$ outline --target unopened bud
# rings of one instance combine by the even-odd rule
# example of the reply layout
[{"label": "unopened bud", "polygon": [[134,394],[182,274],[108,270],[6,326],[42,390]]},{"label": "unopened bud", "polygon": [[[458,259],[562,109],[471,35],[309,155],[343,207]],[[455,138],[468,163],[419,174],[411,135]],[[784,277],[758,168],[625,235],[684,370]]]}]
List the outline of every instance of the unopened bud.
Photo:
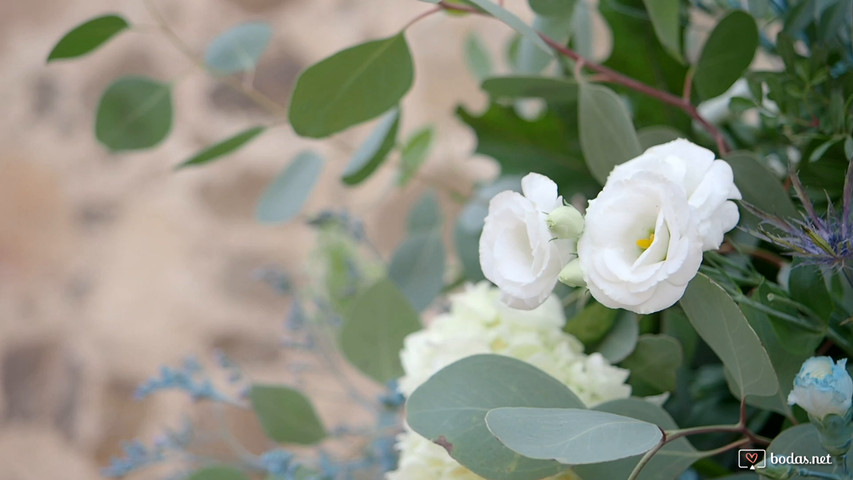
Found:
[{"label": "unopened bud", "polygon": [[580,263],[579,259],[574,259],[562,269],[559,275],[559,281],[562,283],[571,287],[585,287],[586,285]]},{"label": "unopened bud", "polygon": [[547,217],[546,222],[551,232],[559,239],[577,239],[583,231],[584,223],[584,218],[577,209],[570,205],[566,205],[557,208],[550,212]]}]

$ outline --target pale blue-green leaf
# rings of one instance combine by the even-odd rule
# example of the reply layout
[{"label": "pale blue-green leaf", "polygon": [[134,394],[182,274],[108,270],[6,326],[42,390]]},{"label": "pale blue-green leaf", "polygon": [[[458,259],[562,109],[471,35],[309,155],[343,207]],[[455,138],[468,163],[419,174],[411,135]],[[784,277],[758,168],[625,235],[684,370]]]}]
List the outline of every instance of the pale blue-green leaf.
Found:
[{"label": "pale blue-green leaf", "polygon": [[718,356],[729,373],[736,387],[735,396],[742,399],[747,395],[767,396],[775,394],[779,387],[777,377],[766,351],[755,332],[747,321],[740,309],[722,288],[706,276],[700,272],[689,284],[681,300],[680,304],[694,328],[701,337]]},{"label": "pale blue-green leaf", "polygon": [[786,218],[799,218],[799,214],[790,197],[774,174],[764,165],[756,154],[748,151],[735,151],[725,155],[725,160],[733,169],[735,183],[742,194],[744,200],[769,213]]},{"label": "pale blue-green leaf", "polygon": [[681,33],[679,13],[680,0],[642,0],[648,13],[655,32],[656,36],[667,52],[675,59],[682,61],[681,48]]},{"label": "pale blue-green leaf", "polygon": [[176,170],[191,166],[196,166],[213,162],[235,151],[243,146],[265,131],[267,127],[261,126],[257,126],[245,130],[226,139],[205,148],[188,159],[175,167]]},{"label": "pale blue-green leaf", "polygon": [[[555,58],[550,50],[542,50],[536,40],[542,41],[538,35],[535,40],[523,34],[519,44],[516,62],[514,63],[517,73],[526,74],[536,74],[543,71]],[[535,16],[532,28],[562,44],[567,42],[570,34],[571,19],[569,17]]]},{"label": "pale blue-green leaf", "polygon": [[224,465],[220,465],[218,466],[211,466],[202,468],[193,472],[186,477],[185,480],[249,480],[249,476],[243,471],[232,466]]},{"label": "pale blue-green leaf", "polygon": [[382,163],[395,145],[399,123],[399,108],[394,108],[379,121],[374,129],[353,155],[345,169],[342,176],[343,183],[350,185],[356,185],[370,176]]},{"label": "pale blue-green leaf", "polygon": [[635,347],[639,336],[639,321],[636,315],[630,312],[624,311],[620,311],[612,328],[597,347],[596,350],[612,363],[617,363],[621,361],[631,354]]},{"label": "pale blue-green leaf", "polygon": [[553,16],[567,18],[571,15],[574,10],[576,4],[579,3],[578,0],[528,0],[530,8],[537,14],[543,16]]},{"label": "pale blue-green leaf", "polygon": [[287,168],[270,184],[262,195],[256,209],[255,215],[257,220],[263,223],[280,223],[287,222],[298,214],[311,192],[322,170],[324,162],[323,158],[314,152],[310,151],[304,151],[297,155]]},{"label": "pale blue-green leaf", "polygon": [[594,54],[594,45],[597,37],[600,38],[601,34],[596,34],[593,30],[593,21],[591,8],[586,1],[579,1],[576,6],[573,14],[571,23],[572,39],[576,51],[581,55],[586,58],[592,59]]},{"label": "pale blue-green leaf", "polygon": [[[810,460],[816,456],[826,456],[827,452],[821,445],[819,434],[815,426],[809,422],[789,428],[778,435],[766,449],[767,465],[771,466],[771,453],[786,457],[792,454],[796,456],[802,455]],[[808,470],[824,473],[837,473],[841,465],[808,465]],[[853,455],[847,454],[847,469],[853,472]],[[794,475],[790,480],[802,480],[816,478],[809,476]]]},{"label": "pale blue-green leaf", "polygon": [[138,150],[153,147],[165,139],[171,129],[173,118],[171,85],[147,77],[137,76],[129,76],[118,79],[107,88],[100,100],[97,111],[95,126],[96,138],[112,151]]},{"label": "pale blue-green leaf", "polygon": [[225,75],[240,72],[253,70],[269,44],[273,31],[270,25],[262,22],[249,22],[230,28],[216,37],[206,48],[204,57],[205,63],[213,72]]},{"label": "pale blue-green leaf", "polygon": [[578,84],[571,80],[562,78],[527,75],[515,75],[511,76],[495,77],[487,79],[482,83],[481,88],[485,91],[494,99],[504,99],[541,98],[551,103],[576,103],[578,98]]},{"label": "pale blue-green leaf", "polygon": [[413,134],[404,145],[401,152],[400,169],[397,184],[402,187],[406,185],[415,175],[421,166],[426,160],[432,144],[434,135],[434,130],[430,125],[419,130]]},{"label": "pale blue-green leaf", "polygon": [[471,32],[466,38],[464,47],[465,57],[469,69],[477,79],[481,81],[492,74],[493,68],[491,57],[487,49],[479,35],[475,32]]},{"label": "pale blue-green leaf", "polygon": [[418,433],[445,448],[452,457],[478,475],[493,480],[536,480],[559,473],[567,467],[553,461],[528,459],[503,446],[489,431],[485,422],[485,416],[490,409],[504,407],[577,408],[584,408],[583,402],[559,381],[526,362],[499,355],[474,355],[455,362],[436,373],[426,382],[415,390],[408,400],[406,408],[408,424]]},{"label": "pale blue-green leaf", "polygon": [[662,437],[662,432],[657,425],[628,417],[609,413],[583,409],[514,407],[491,409],[486,416],[486,423],[489,429],[504,445],[526,457],[545,460],[553,459],[568,465],[590,464],[611,461],[644,453],[657,445]]},{"label": "pale blue-green leaf", "polygon": [[579,106],[580,144],[588,167],[594,178],[603,184],[613,167],[639,155],[642,151],[628,111],[622,100],[611,89],[601,86],[581,82],[579,94],[580,98]]},{"label": "pale blue-green leaf", "polygon": [[408,215],[408,230],[410,234],[425,233],[440,229],[442,225],[442,215],[438,200],[434,192],[431,191],[421,196]]},{"label": "pale blue-green leaf", "polygon": [[638,139],[642,149],[645,150],[653,146],[669,142],[680,138],[684,138],[685,135],[679,131],[671,127],[661,125],[659,126],[651,126],[640,129],[637,133]]},{"label": "pale blue-green leaf", "polygon": [[54,47],[47,58],[47,63],[55,60],[73,58],[87,54],[101,46],[113,37],[130,27],[126,19],[117,15],[105,15],[94,18],[79,25],[64,35]]},{"label": "pale blue-green leaf", "polygon": [[295,443],[305,445],[314,444],[325,438],[326,432],[310,400],[299,391],[289,387],[273,385],[253,385],[249,393],[252,408],[267,436],[278,443]]},{"label": "pale blue-green leaf", "polygon": [[289,119],[294,130],[298,135],[316,138],[327,136],[378,116],[398,104],[411,87],[414,79],[414,66],[405,36],[401,33],[388,38],[366,42],[343,50],[309,67],[300,76],[293,91],[289,108]]},{"label": "pale blue-green leaf", "polygon": [[697,92],[702,99],[708,99],[713,98],[724,93],[742,76],[752,61],[759,42],[759,34],[755,21],[751,15],[741,10],[734,10],[721,20],[714,29],[704,45],[696,64],[693,80]]},{"label": "pale blue-green leaf", "polygon": [[403,340],[409,334],[421,328],[419,317],[407,299],[392,281],[386,278],[380,280],[358,296],[343,315],[344,320],[339,339],[340,348],[345,357],[352,365],[371,378],[382,384],[405,374],[400,363],[399,353],[403,347]]},{"label": "pale blue-green leaf", "polygon": [[534,29],[523,21],[518,17],[509,11],[490,0],[470,0],[471,3],[479,7],[502,22],[509,26],[526,38],[534,45],[546,52],[551,52],[550,47],[545,43]]},{"label": "pale blue-green leaf", "polygon": [[[655,454],[640,474],[639,480],[673,480],[704,455],[696,450],[685,438],[680,438],[667,444]],[[652,423],[666,430],[673,430],[679,427],[664,409],[645,400],[636,398],[628,398],[606,402],[595,407],[595,410],[622,415]],[[640,459],[640,455],[632,457],[605,463],[575,466],[572,470],[585,479],[618,479],[627,478]]]},{"label": "pale blue-green leaf", "polygon": [[631,355],[624,359],[620,366],[631,371],[630,382],[632,386],[632,394],[638,396],[647,396],[675,390],[676,384],[676,373],[683,360],[682,348],[677,340],[667,335],[656,335],[646,334],[639,337],[635,348]]},{"label": "pale blue-green leaf", "polygon": [[413,233],[399,246],[395,252],[388,270],[388,275],[397,285],[416,310],[421,311],[428,307],[442,289],[445,263],[445,251],[440,230],[433,230],[425,232]]}]

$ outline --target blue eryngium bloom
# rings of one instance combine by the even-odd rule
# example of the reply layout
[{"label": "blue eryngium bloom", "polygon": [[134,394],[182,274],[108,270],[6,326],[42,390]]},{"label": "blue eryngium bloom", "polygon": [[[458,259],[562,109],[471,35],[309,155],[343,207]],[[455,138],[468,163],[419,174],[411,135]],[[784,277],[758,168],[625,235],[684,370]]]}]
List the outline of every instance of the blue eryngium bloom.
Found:
[{"label": "blue eryngium bloom", "polygon": [[[757,232],[751,233],[764,240],[786,249],[790,255],[801,258],[805,264],[821,265],[837,269],[847,277],[853,286],[853,219],[851,219],[851,203],[853,199],[853,160],[850,161],[846,175],[842,198],[842,207],[839,213],[830,202],[825,217],[819,217],[796,174],[791,175],[792,185],[805,210],[802,219],[784,218],[764,212],[744,201],[743,206],[762,220],[762,225]],[[763,228],[766,226],[776,227],[772,229]]]},{"label": "blue eryngium bloom", "polygon": [[833,414],[842,417],[846,416],[851,408],[851,402],[853,402],[853,380],[846,370],[847,359],[840,359],[837,364],[829,357],[812,357],[805,361],[794,381],[794,387],[788,397],[788,404],[798,404],[811,416],[819,420],[823,419],[828,415]]}]

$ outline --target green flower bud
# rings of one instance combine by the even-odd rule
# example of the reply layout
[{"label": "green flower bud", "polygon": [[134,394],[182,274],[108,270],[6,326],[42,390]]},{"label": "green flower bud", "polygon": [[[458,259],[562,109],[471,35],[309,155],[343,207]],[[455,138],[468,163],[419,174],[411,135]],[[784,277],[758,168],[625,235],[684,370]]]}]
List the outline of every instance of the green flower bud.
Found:
[{"label": "green flower bud", "polygon": [[580,263],[579,259],[574,259],[562,269],[559,275],[559,281],[564,284],[573,287],[585,287],[586,285]]},{"label": "green flower bud", "polygon": [[554,209],[547,217],[546,222],[551,232],[559,239],[577,239],[583,231],[584,223],[584,218],[577,209],[570,205],[566,205]]}]

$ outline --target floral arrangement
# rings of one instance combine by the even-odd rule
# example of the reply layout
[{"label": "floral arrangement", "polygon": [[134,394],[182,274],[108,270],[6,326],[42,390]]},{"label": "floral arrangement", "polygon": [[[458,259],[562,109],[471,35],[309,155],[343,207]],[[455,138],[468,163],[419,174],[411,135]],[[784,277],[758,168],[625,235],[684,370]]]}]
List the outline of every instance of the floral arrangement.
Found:
[{"label": "floral arrangement", "polygon": [[[375,252],[358,219],[345,210],[303,215],[317,231],[318,247],[308,263],[310,282],[298,285],[273,272],[266,278],[292,300],[288,346],[322,357],[373,426],[326,426],[307,396],[293,385],[257,385],[224,355],[216,357],[228,385],[219,387],[197,361],[166,369],[140,388],[140,397],[173,388],[225,408],[251,409],[272,443],[269,451],[253,452],[230,440],[236,459],[207,458],[193,452],[193,425],[168,433],[151,446],[133,442],[103,473],[116,478],[169,461],[179,465],[176,476],[196,480],[385,478],[389,480],[452,479],[522,480],[553,479],[853,479],[853,382],[847,360],[853,353],[853,54],[853,1],[567,0],[432,0],[410,3],[414,19],[390,37],[369,40],[324,58],[301,73],[286,107],[252,87],[252,74],[272,37],[273,25],[246,22],[222,33],[201,51],[187,44],[152,0],[143,0],[159,29],[194,65],[268,110],[270,119],[206,147],[177,165],[181,169],[211,165],[284,121],[301,137],[325,138],[371,120],[375,127],[351,156],[340,182],[356,189],[392,156],[399,155],[395,187],[404,188],[429,158],[436,131],[427,125],[400,142],[402,102],[415,76],[407,32],[434,17],[506,24],[508,37],[504,70],[496,67],[488,46],[474,33],[463,46],[471,71],[490,102],[481,114],[459,107],[455,114],[477,137],[476,153],[493,158],[501,174],[460,199],[460,216],[446,222],[434,191],[422,197],[409,214],[406,238],[389,257]],[[172,130],[172,83],[148,77],[124,77],[109,85],[96,108],[95,135],[112,152],[155,148]],[[309,149],[294,157],[258,201],[256,220],[270,224],[292,221],[301,212],[324,165],[324,157]],[[61,38],[47,60],[56,62],[90,53],[133,25],[121,15],[105,15],[81,24]],[[385,390],[374,398],[364,395],[336,366],[341,358]],[[612,51],[601,55],[593,47],[603,24],[612,35]],[[359,451],[342,455],[334,444],[354,444]],[[453,226],[451,255],[442,231]]]}]

